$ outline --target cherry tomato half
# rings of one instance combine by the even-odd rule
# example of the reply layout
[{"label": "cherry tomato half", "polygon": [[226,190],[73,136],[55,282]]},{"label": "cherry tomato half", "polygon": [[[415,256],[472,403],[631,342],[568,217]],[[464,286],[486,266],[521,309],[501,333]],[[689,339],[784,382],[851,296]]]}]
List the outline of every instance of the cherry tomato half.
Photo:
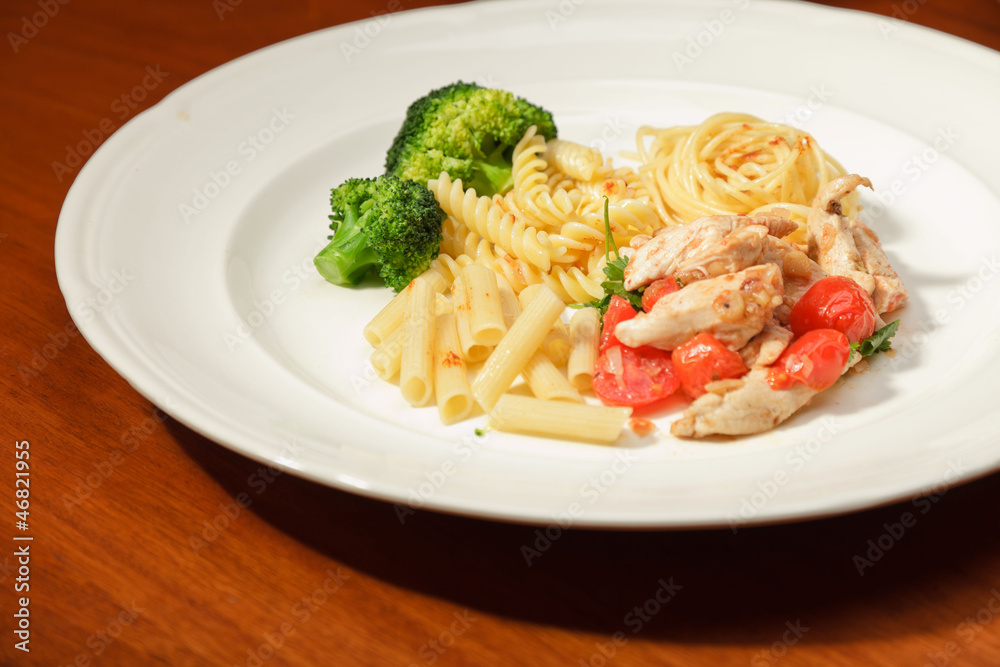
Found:
[{"label": "cherry tomato half", "polygon": [[700,333],[672,351],[672,360],[682,388],[687,395],[694,400],[705,393],[704,385],[717,380],[742,377],[748,371],[739,354],[731,350],[709,333]]},{"label": "cherry tomato half", "polygon": [[618,323],[634,318],[637,314],[635,310],[626,299],[618,295],[614,295],[611,299],[608,308],[603,317],[602,324],[602,332],[599,344],[599,350],[603,350],[612,345],[620,345],[621,343],[613,333]]},{"label": "cherry tomato half", "polygon": [[850,343],[844,333],[833,329],[815,329],[807,332],[788,346],[770,369],[767,376],[767,381],[771,388],[777,390],[789,389],[795,382],[800,382],[818,391],[823,390],[833,385],[842,373],[850,355]]},{"label": "cherry tomato half", "polygon": [[851,343],[859,342],[874,333],[876,322],[876,311],[872,300],[865,290],[854,280],[841,276],[827,276],[811,286],[793,307],[790,314],[789,324],[792,331],[796,336],[801,336],[808,331],[818,329],[834,329],[845,334]]},{"label": "cherry tomato half", "polygon": [[669,352],[646,346],[637,349],[616,343],[602,351],[596,364],[592,383],[594,391],[605,404],[637,407],[651,404],[676,392],[680,382],[675,373]]},{"label": "cherry tomato half", "polygon": [[668,276],[654,281],[647,286],[642,295],[642,307],[644,311],[649,312],[657,301],[664,296],[678,291],[681,287],[673,276]]}]

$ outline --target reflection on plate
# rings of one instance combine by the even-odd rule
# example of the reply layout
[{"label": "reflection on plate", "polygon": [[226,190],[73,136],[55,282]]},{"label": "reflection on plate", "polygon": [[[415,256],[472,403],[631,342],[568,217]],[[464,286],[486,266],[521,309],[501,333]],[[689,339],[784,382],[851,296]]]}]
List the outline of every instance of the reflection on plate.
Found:
[{"label": "reflection on plate", "polygon": [[[60,217],[56,247],[57,274],[71,313],[90,344],[138,390],[180,421],[236,451],[320,482],[409,506],[515,521],[622,527],[734,526],[833,514],[879,504],[993,471],[1000,461],[987,381],[996,375],[1000,342],[997,267],[1000,176],[989,166],[996,149],[989,110],[1000,105],[1000,90],[981,83],[997,76],[1000,55],[955,39],[895,21],[888,35],[874,16],[785,2],[634,2],[589,2],[564,15],[526,1],[478,3],[395,15],[364,50],[348,50],[356,26],[342,26],[300,37],[236,60],[185,85],[120,130],[92,157],[73,185]],[[457,78],[507,88],[553,111],[563,137],[599,147],[609,156],[631,147],[638,125],[693,124],[720,110],[737,110],[802,126],[850,170],[871,177],[877,192],[863,194],[866,215],[911,291],[893,357],[884,356],[771,433],[733,441],[685,442],[666,436],[671,413],[657,415],[662,434],[611,448],[497,433],[475,436],[480,419],[444,428],[433,408],[413,409],[370,371],[360,328],[391,296],[384,288],[341,289],[325,283],[312,269],[311,258],[325,242],[328,189],[350,175],[375,175],[409,101]],[[343,89],[370,90],[363,104],[343,105]],[[827,68],[825,54],[838,52],[837,69]]]}]

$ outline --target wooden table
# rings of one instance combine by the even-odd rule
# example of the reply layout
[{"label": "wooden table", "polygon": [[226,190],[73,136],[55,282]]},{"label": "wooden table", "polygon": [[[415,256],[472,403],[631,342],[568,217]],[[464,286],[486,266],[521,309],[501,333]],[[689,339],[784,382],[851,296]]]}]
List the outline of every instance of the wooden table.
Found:
[{"label": "wooden table", "polygon": [[[924,499],[833,519],[738,531],[624,533],[581,530],[568,532],[528,568],[519,547],[536,541],[536,528],[419,512],[401,525],[391,506],[284,475],[277,476],[171,420],[133,390],[76,334],[54,277],[53,242],[58,211],[77,169],[66,156],[68,145],[101,140],[126,120],[195,76],[242,54],[289,37],[393,8],[437,4],[427,0],[281,3],[274,0],[191,0],[144,4],[97,0],[7,0],[0,9],[3,149],[0,187],[3,339],[2,499],[13,498],[16,442],[30,442],[30,542],[7,542],[0,555],[2,664],[75,665],[771,665],[1000,665],[1000,477],[994,476]],[[864,9],[925,24],[1000,50],[1000,5],[986,0],[841,0],[827,4]],[[30,584],[30,655],[14,649],[18,577]],[[153,63],[169,75],[131,96]],[[30,543],[30,573],[20,576],[14,550]],[[874,559],[859,577],[856,555]],[[6,504],[5,530],[12,537],[14,520]],[[881,538],[909,520],[899,539]]]}]

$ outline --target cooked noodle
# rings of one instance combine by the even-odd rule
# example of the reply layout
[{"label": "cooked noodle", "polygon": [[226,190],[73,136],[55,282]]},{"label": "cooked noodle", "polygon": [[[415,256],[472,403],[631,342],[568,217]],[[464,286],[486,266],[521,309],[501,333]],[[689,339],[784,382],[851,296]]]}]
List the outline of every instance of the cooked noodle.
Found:
[{"label": "cooked noodle", "polygon": [[[653,197],[660,216],[669,224],[681,224],[706,215],[751,214],[780,207],[785,209],[786,216],[801,224],[791,240],[805,241],[804,222],[815,194],[827,182],[847,172],[839,162],[822,150],[811,135],[794,127],[764,121],[752,115],[737,113],[719,113],[696,126],[682,126],[660,129],[644,126],[637,132],[639,171]],[[856,195],[843,201],[847,215],[857,215]]]}]

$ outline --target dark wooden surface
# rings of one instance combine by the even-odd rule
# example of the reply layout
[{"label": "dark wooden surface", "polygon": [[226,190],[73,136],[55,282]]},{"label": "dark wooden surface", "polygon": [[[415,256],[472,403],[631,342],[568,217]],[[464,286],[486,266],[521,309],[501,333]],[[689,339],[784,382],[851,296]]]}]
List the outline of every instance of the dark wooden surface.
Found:
[{"label": "dark wooden surface", "polygon": [[[391,506],[267,471],[169,419],[129,387],[76,333],[56,283],[52,250],[58,211],[77,168],[59,169],[69,145],[107,133],[172,90],[214,66],[276,41],[399,6],[410,8],[435,2],[367,0],[349,3],[205,0],[139,4],[100,0],[7,0],[0,8],[1,44],[0,257],[3,387],[0,503],[6,508],[0,538],[0,663],[51,665],[794,665],[1000,665],[1000,477],[991,476],[926,500],[802,524],[731,531],[626,533],[579,530],[566,533],[528,567],[519,548],[538,539],[534,528],[419,512],[401,525]],[[823,3],[894,15],[1000,49],[1000,4],[986,0],[845,0]],[[30,654],[14,650],[18,569],[13,512],[15,441],[30,441],[31,467]],[[121,101],[156,63],[167,73],[132,110]],[[856,555],[873,559],[859,576]]]}]

